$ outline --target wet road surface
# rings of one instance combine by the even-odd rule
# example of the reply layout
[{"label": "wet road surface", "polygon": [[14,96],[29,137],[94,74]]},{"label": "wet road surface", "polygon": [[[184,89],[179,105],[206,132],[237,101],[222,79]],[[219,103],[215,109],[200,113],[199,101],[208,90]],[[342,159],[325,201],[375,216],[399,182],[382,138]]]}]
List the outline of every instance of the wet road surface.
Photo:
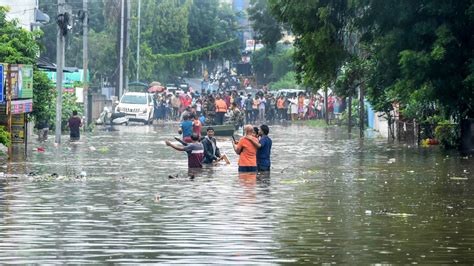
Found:
[{"label": "wet road surface", "polygon": [[[370,138],[363,141],[348,138],[343,129],[312,128],[301,125],[271,127],[270,135],[273,140],[271,175],[239,175],[237,171],[237,156],[233,153],[230,138],[218,138],[220,150],[228,155],[231,162],[188,174],[186,155],[165,146],[164,141],[175,136],[175,126],[145,126],[133,125],[110,132],[98,128],[95,133],[84,136],[79,144],[69,144],[65,135],[63,145],[55,147],[50,139],[44,147],[46,152],[29,151],[26,159],[18,155],[10,162],[1,159],[0,178],[0,263],[189,263],[244,264],[333,263],[356,264],[381,263],[472,263],[474,259],[474,159],[462,157],[455,153],[444,153],[435,148],[420,148],[389,144],[384,139]],[[41,146],[34,142],[30,145],[34,149]]]}]

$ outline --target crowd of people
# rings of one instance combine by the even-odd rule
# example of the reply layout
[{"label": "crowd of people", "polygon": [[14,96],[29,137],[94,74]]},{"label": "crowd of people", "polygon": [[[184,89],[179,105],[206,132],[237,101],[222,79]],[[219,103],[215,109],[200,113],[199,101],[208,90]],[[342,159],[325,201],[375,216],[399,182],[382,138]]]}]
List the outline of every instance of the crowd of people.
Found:
[{"label": "crowd of people", "polygon": [[[244,125],[244,136],[238,140],[233,139],[232,142],[234,151],[239,155],[238,168],[238,172],[266,172],[270,171],[271,163],[271,155],[272,141],[269,135],[270,128],[263,123],[260,127],[254,127],[251,125]],[[176,150],[186,152],[188,157],[188,168],[202,168],[204,164],[213,165],[224,159],[228,164],[230,162],[226,155],[221,153],[217,145],[217,141],[214,136],[215,132],[213,127],[206,128],[206,136],[202,139],[197,133],[192,133],[188,140],[176,138],[182,145],[176,145],[169,141],[164,142],[166,145],[171,147]]]},{"label": "crowd of people", "polygon": [[[176,94],[157,94],[155,97],[155,119],[160,120],[169,120],[182,121],[185,115],[193,115],[202,122],[203,125],[222,125],[225,121],[238,127],[257,122],[270,122],[285,120],[290,120],[323,119],[325,115],[324,98],[317,93],[307,93],[303,92],[297,93],[279,94],[262,89],[252,94],[244,91],[239,92],[235,91],[213,92],[196,93],[192,92]],[[344,101],[330,94],[328,98],[328,116],[333,119],[335,113],[339,113],[345,108]]]}]

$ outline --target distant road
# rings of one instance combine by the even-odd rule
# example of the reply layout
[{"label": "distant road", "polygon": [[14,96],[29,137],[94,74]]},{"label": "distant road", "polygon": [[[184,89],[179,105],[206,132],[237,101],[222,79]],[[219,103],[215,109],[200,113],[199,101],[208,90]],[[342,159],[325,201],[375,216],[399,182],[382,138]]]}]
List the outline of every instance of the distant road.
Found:
[{"label": "distant road", "polygon": [[197,78],[188,78],[190,79],[186,79],[191,87],[196,91],[200,93],[201,93],[201,80],[203,79]]}]

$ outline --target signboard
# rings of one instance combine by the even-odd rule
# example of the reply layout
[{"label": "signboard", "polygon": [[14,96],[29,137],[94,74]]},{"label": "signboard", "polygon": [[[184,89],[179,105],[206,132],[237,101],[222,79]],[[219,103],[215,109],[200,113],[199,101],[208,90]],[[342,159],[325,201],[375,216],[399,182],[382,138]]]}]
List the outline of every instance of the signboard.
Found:
[{"label": "signboard", "polygon": [[84,92],[83,88],[77,87],[75,88],[76,102],[77,103],[83,103],[84,101],[84,95],[83,91]]},{"label": "signboard", "polygon": [[11,113],[14,114],[19,114],[28,113],[33,111],[33,101],[32,99],[29,99],[25,100],[13,100],[11,103]]},{"label": "signboard", "polygon": [[263,44],[259,43],[256,43],[256,41],[252,39],[248,39],[247,41],[246,39],[246,46],[245,50],[248,51],[260,50],[261,49],[264,47]]},{"label": "signboard", "polygon": [[5,92],[5,85],[4,80],[5,82],[4,75],[4,65],[2,64],[0,64],[0,103],[2,103],[6,100],[4,98]]},{"label": "signboard", "polygon": [[25,139],[25,114],[14,114],[16,115],[12,115],[12,130],[11,139],[13,143],[24,143]]},{"label": "signboard", "polygon": [[33,67],[30,65],[23,65],[11,65],[11,69],[10,74],[11,79],[12,99],[28,99],[33,98]]}]

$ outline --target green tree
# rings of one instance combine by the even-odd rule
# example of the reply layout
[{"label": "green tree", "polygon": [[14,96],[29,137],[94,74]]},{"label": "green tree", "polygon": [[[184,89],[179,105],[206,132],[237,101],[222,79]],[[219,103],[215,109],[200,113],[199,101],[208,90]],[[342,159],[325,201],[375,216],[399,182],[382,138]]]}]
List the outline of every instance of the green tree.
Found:
[{"label": "green tree", "polygon": [[37,38],[41,35],[41,31],[28,31],[19,27],[16,21],[9,21],[6,19],[7,7],[0,7],[0,62],[12,64],[27,64],[34,65],[36,62],[36,58],[40,51],[40,47],[35,40]]},{"label": "green tree", "polygon": [[[474,28],[474,2],[469,0],[451,1],[427,0],[423,1],[397,0],[381,1],[360,1],[366,7],[359,22],[360,27],[366,29],[362,40],[370,46],[375,68],[370,77],[368,91],[371,101],[379,103],[379,108],[395,101],[401,104],[402,108],[414,108],[434,106],[438,109],[442,109],[445,116],[457,119],[474,116],[474,60],[473,56],[474,42],[472,31],[468,30]],[[421,111],[416,115],[423,115]]]},{"label": "green tree", "polygon": [[338,69],[342,66],[346,59],[348,54],[344,46],[344,33],[343,29],[347,22],[351,8],[347,0],[323,0],[319,1],[307,0],[302,0],[297,2],[285,0],[269,0],[269,7],[272,13],[278,20],[287,25],[296,36],[294,57],[296,70],[300,80],[307,85],[314,87],[319,87],[318,84],[323,84],[327,86],[334,82]]},{"label": "green tree", "polygon": [[251,0],[250,6],[247,11],[249,15],[249,20],[252,21],[252,26],[253,30],[257,33],[257,39],[261,41],[271,51],[276,48],[276,44],[282,37],[282,27],[280,22],[276,20],[274,16],[270,12],[268,8],[268,0]]},{"label": "green tree", "polygon": [[274,82],[280,79],[284,76],[289,72],[294,70],[293,56],[294,50],[290,48],[286,47],[282,45],[276,45],[278,46],[271,51],[267,46],[253,53],[251,59],[253,70],[257,77],[258,83],[265,83]]},{"label": "green tree", "polygon": [[[25,64],[36,65],[36,61],[40,50],[40,44],[35,40],[41,36],[41,31],[27,31],[19,27],[16,21],[10,21],[6,20],[6,14],[8,9],[4,7],[0,7],[0,34],[1,38],[0,47],[0,62],[11,64]],[[54,95],[51,92],[51,86],[45,74],[34,67],[34,82],[33,86],[34,90],[33,102],[34,110],[32,114],[34,119],[37,120],[46,116],[52,103]],[[6,142],[6,134],[0,132],[1,138],[0,142],[3,144],[7,144],[10,142]]]},{"label": "green tree", "polygon": [[299,87],[298,82],[297,84],[296,73],[293,71],[289,71],[291,72],[287,72],[285,75],[275,82],[272,82],[270,85],[271,90],[290,89],[298,89]]}]

